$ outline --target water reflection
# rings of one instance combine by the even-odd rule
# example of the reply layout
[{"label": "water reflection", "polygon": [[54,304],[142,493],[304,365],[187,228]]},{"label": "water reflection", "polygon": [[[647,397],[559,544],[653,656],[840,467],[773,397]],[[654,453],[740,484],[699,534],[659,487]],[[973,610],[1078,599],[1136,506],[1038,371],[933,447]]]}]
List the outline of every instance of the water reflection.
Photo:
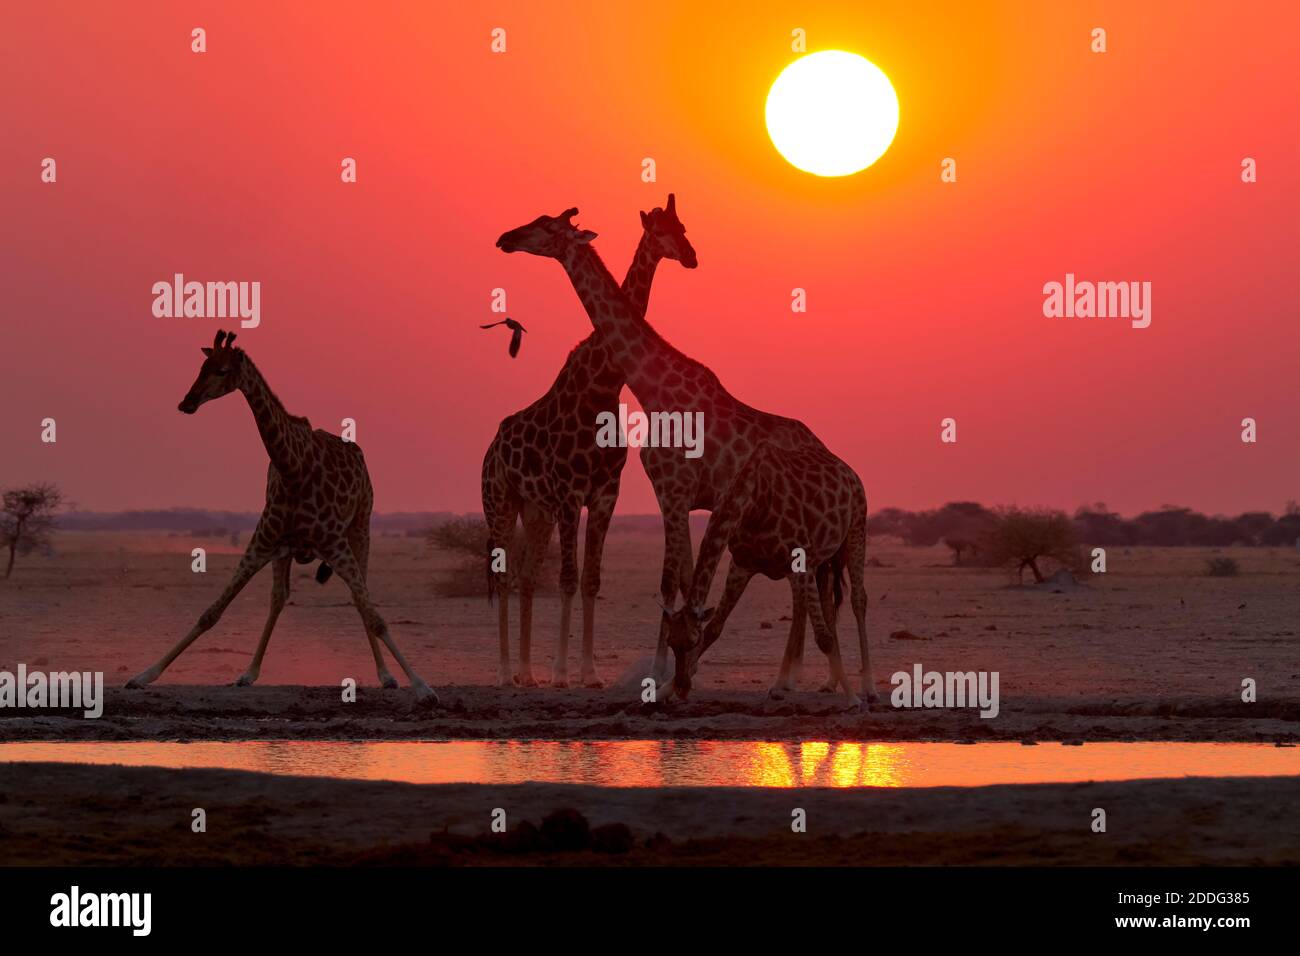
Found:
[{"label": "water reflection", "polygon": [[0,743],[0,763],[42,761],[247,770],[275,774],[430,783],[520,783],[534,781],[617,787],[709,786],[776,787],[918,787],[1092,781],[1193,776],[1257,776],[1300,775],[1300,749],[1258,744],[1174,743],[1098,743],[1072,748],[1050,743],[1028,748],[1015,743],[958,744],[902,742],[891,743],[708,741],[514,741],[332,742],[263,741],[174,743],[166,742]]}]

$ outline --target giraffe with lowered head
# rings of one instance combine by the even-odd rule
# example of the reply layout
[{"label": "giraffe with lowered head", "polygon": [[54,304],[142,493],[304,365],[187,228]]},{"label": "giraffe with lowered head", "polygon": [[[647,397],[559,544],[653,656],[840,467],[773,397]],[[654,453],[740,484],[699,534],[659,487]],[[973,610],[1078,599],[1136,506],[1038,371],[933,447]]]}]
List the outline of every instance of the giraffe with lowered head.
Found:
[{"label": "giraffe with lowered head", "polygon": [[185,636],[155,664],[130,680],[126,686],[136,688],[151,684],[194,641],[217,623],[225,609],[264,565],[274,563],[271,608],[252,662],[236,684],[251,685],[257,678],[275,624],[288,596],[291,562],[323,561],[315,576],[322,584],[333,571],[347,584],[366,631],[382,687],[398,686],[386,667],[378,642],[382,641],[407,676],[418,701],[428,704],[437,703],[437,695],[406,662],[371,600],[367,585],[370,517],[374,494],[361,448],[321,429],[313,430],[307,418],[290,415],[242,348],[233,347],[235,333],[217,332],[212,348],[202,348],[204,359],[195,381],[177,408],[185,414],[194,414],[202,404],[239,390],[248,403],[269,458],[265,507],[230,583]]},{"label": "giraffe with lowered head", "polygon": [[[833,681],[842,687],[851,706],[862,703],[845,676],[836,633],[836,609],[842,599],[840,575],[847,570],[862,662],[860,688],[869,704],[878,700],[871,669],[866,624],[867,597],[865,588],[866,498],[860,479],[848,465],[827,451],[786,451],[764,441],[743,465],[721,503],[712,512],[683,606],[670,613],[668,641],[676,656],[672,688],[685,699],[701,655],[719,638],[726,621],[753,576],[759,572],[774,580],[788,578],[797,601],[801,599],[813,626],[817,644],[828,657]],[[723,550],[730,550],[731,563],[717,610],[704,608]],[[794,661],[788,645],[777,686],[787,679]]]}]

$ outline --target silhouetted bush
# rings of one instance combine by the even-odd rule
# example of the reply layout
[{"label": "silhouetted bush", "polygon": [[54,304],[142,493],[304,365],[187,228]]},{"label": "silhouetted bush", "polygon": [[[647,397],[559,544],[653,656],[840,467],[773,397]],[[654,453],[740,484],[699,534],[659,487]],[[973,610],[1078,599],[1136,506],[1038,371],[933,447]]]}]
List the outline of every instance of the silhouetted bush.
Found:
[{"label": "silhouetted bush", "polygon": [[1228,557],[1215,557],[1207,560],[1207,575],[1215,577],[1236,577],[1239,573],[1239,565],[1235,559]]},{"label": "silhouetted bush", "polygon": [[[460,556],[459,562],[440,573],[435,581],[435,590],[439,595],[449,597],[485,596],[487,592],[487,551],[488,533],[485,521],[482,517],[462,516],[450,518],[435,525],[426,532],[426,539],[431,548]],[[536,592],[554,591],[557,586],[558,548],[554,545],[554,533],[537,575]],[[522,553],[522,530],[517,530],[513,544],[507,549],[511,558]],[[515,568],[510,567],[508,577],[508,588],[515,590]]]}]

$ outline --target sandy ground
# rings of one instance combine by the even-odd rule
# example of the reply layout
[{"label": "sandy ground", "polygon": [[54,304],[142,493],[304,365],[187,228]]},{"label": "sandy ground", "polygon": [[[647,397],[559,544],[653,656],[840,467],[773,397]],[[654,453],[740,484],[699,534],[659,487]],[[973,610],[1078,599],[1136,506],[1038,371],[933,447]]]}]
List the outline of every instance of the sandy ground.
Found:
[{"label": "sandy ground", "polygon": [[[432,582],[452,560],[411,537],[375,538],[370,585],[400,647],[443,698],[433,713],[412,709],[409,691],[380,692],[359,620],[341,583],[314,584],[311,566],[295,566],[291,603],[282,614],[257,688],[222,687],[242,672],[260,634],[270,593],[269,569],[252,581],[219,622],[151,688],[138,692],[113,691],[98,722],[0,709],[0,739],[240,738],[659,737],[806,739],[1067,739],[1296,740],[1300,733],[1300,555],[1285,549],[1225,549],[1243,568],[1236,579],[1204,576],[1209,549],[1111,549],[1108,572],[1075,589],[1015,588],[1001,572],[947,567],[947,550],[873,545],[870,555],[886,566],[868,568],[873,664],[882,694],[896,670],[996,670],[1000,673],[1001,716],[986,721],[969,711],[845,713],[836,698],[815,693],[826,664],[810,640],[802,694],[785,702],[767,700],[788,631],[789,593],[785,583],[756,580],[702,666],[690,702],[644,707],[634,680],[648,667],[660,614],[654,600],[662,544],[657,534],[611,535],[597,620],[597,659],[608,688],[496,688],[496,613],[481,597],[440,598]],[[12,581],[0,584],[0,669],[101,670],[114,688],[156,659],[221,591],[241,550],[214,538],[83,531],[58,535],[56,555],[21,559]],[[553,592],[537,600],[534,666],[538,678],[549,677],[560,610]],[[856,640],[847,614],[840,636],[851,671],[857,668]],[[198,544],[210,550],[207,574],[190,572],[190,549]],[[342,704],[337,687],[348,676],[362,685],[358,703]],[[1258,681],[1258,703],[1240,702],[1242,678]],[[923,640],[893,640],[889,633],[906,629]],[[574,635],[569,671],[578,676]]]},{"label": "sandy ground", "polygon": [[[490,865],[621,864],[1024,865],[1300,865],[1300,778],[1181,779],[1177,781],[897,790],[674,788],[604,788],[543,784],[509,786],[425,785],[284,777],[229,771],[29,764],[0,766],[0,851],[9,865],[415,864]],[[507,834],[490,834],[490,818],[495,808],[506,810]],[[192,809],[206,810],[207,833],[191,832]],[[1091,832],[1092,811],[1106,809],[1107,833]],[[806,811],[807,832],[790,829],[796,807]]]}]

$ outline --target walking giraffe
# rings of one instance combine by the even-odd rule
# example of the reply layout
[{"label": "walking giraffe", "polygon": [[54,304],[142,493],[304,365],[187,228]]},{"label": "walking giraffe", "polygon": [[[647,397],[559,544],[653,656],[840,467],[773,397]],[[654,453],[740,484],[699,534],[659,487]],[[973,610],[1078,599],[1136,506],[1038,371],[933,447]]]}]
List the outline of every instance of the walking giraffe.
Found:
[{"label": "walking giraffe", "polygon": [[265,507],[233,577],[218,599],[200,617],[189,633],[156,663],[130,680],[126,687],[137,688],[150,684],[202,634],[213,627],[229,604],[264,565],[274,561],[271,608],[257,648],[247,671],[235,682],[239,685],[251,685],[257,678],[275,623],[287,599],[291,562],[323,561],[316,578],[323,583],[334,571],[349,588],[367,633],[381,685],[388,689],[398,686],[386,667],[378,641],[382,641],[407,676],[419,702],[437,703],[437,695],[411,668],[392,639],[367,590],[369,523],[374,494],[360,447],[310,425],[307,418],[290,415],[242,348],[233,348],[234,335],[219,330],[211,348],[203,348],[204,360],[195,381],[177,408],[185,414],[194,414],[201,405],[237,390],[245,396],[269,457]]},{"label": "walking giraffe", "polygon": [[[761,573],[774,580],[788,578],[797,601],[801,595],[819,647],[828,657],[833,680],[842,687],[851,706],[861,704],[844,672],[835,628],[836,609],[841,599],[840,573],[847,570],[862,662],[860,687],[869,704],[878,700],[871,669],[865,617],[867,605],[865,585],[866,498],[860,479],[848,465],[828,452],[791,452],[763,442],[744,464],[725,497],[711,515],[683,606],[670,614],[668,643],[676,655],[672,688],[685,699],[701,656],[719,637],[727,619],[754,574]],[[717,610],[703,608],[724,549],[729,550],[732,559]],[[777,686],[782,687],[793,664],[791,646],[787,646]]]},{"label": "walking giraffe", "polygon": [[[762,441],[793,452],[829,452],[806,425],[796,420],[757,410],[733,398],[710,369],[673,348],[630,306],[591,243],[597,234],[574,226],[575,207],[556,217],[544,216],[503,234],[496,243],[504,252],[525,252],[558,260],[564,268],[596,331],[601,334],[630,388],[648,415],[702,412],[705,429],[703,455],[687,459],[679,447],[642,447],[641,460],[654,489],[664,521],[665,546],[659,596],[665,609],[673,607],[678,591],[685,593],[691,583],[693,561],[689,527],[690,511],[715,509],[744,463]],[[801,590],[795,592],[787,654],[794,654],[794,664],[778,692],[797,684],[801,661],[806,612]],[[666,678],[668,610],[661,617],[653,675],[660,683]],[[675,214],[675,197],[670,194],[665,212]]]},{"label": "walking giraffe", "polygon": [[[496,589],[497,575],[491,570],[494,550],[513,541],[517,516],[523,514],[524,553],[509,558],[518,567],[520,654],[518,674],[511,675],[509,644],[509,588],[499,588],[499,684],[535,685],[531,664],[532,604],[537,576],[556,523],[561,531],[561,616],[557,655],[552,674],[552,686],[566,686],[568,643],[573,597],[578,588],[577,533],[582,507],[588,508],[581,583],[583,618],[581,684],[591,687],[603,686],[594,661],[594,618],[604,542],[618,495],[620,478],[628,454],[625,446],[600,447],[596,441],[598,415],[609,411],[616,415],[624,379],[607,346],[595,331],[573,349],[549,391],[531,405],[503,420],[485,456],[482,472],[482,502],[488,527],[489,597]],[[656,268],[662,259],[672,259],[693,270],[698,260],[675,213],[657,209],[641,214],[643,232],[621,288],[631,308],[644,316]]]}]

